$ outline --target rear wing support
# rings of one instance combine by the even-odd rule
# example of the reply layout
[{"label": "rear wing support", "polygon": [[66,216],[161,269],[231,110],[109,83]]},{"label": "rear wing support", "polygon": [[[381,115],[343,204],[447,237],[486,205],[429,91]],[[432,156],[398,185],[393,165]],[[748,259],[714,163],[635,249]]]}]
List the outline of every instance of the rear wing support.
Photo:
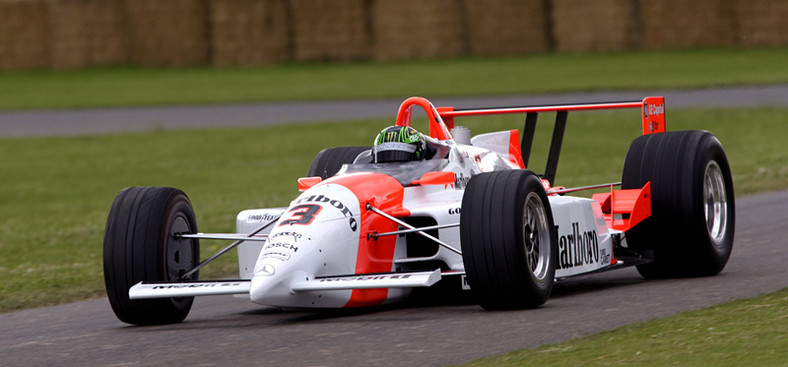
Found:
[{"label": "rear wing support", "polygon": [[443,120],[453,126],[455,117],[464,116],[525,113],[526,117],[521,144],[521,154],[524,165],[528,167],[538,116],[542,112],[557,112],[546,166],[542,178],[546,179],[553,186],[557,170],[559,157],[569,111],[608,109],[641,108],[642,126],[642,134],[666,132],[664,97],[647,97],[640,101],[631,101],[575,104],[566,104],[535,106],[526,106],[455,109],[451,107],[440,107],[435,110]]}]

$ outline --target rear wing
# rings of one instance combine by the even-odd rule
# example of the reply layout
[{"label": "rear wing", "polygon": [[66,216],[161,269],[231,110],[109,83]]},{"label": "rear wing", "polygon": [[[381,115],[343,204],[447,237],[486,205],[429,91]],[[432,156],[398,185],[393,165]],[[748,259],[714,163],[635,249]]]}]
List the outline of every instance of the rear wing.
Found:
[{"label": "rear wing", "polygon": [[545,105],[539,106],[524,106],[456,109],[452,106],[435,108],[427,99],[419,97],[412,97],[403,102],[399,110],[396,125],[401,126],[410,126],[411,109],[416,106],[422,107],[428,115],[430,126],[430,137],[442,140],[448,140],[453,139],[449,131],[454,128],[454,121],[456,117],[503,114],[526,114],[524,129],[520,145],[520,152],[524,166],[528,166],[538,115],[542,112],[557,112],[547,163],[543,176],[552,186],[554,182],[568,114],[571,111],[635,108],[641,108],[642,128],[643,134],[666,132],[665,111],[665,98],[660,96],[647,97],[640,101]]}]

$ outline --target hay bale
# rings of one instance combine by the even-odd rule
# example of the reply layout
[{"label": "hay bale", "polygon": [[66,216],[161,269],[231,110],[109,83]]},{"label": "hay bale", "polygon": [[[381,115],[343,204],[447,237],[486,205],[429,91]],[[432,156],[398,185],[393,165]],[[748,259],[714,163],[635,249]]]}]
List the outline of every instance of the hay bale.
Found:
[{"label": "hay bale", "polygon": [[157,65],[174,66],[206,64],[208,60],[208,23],[207,0],[124,0],[128,18],[128,29],[131,46],[131,60],[141,65]]},{"label": "hay bale", "polygon": [[460,0],[433,0],[429,1],[415,0],[377,0],[372,7],[372,24],[374,39],[374,60],[396,60],[459,56],[469,54],[469,48],[465,24],[464,9]]},{"label": "hay bale", "polygon": [[735,10],[735,2],[728,0],[662,0],[660,1],[640,1],[640,17],[643,35],[642,47],[646,49],[656,49],[731,46],[735,45],[737,36]]},{"label": "hay bale", "polygon": [[367,24],[368,1],[364,0],[290,0],[292,16],[294,59],[298,61],[344,61],[365,59],[369,58],[371,41]]},{"label": "hay bale", "polygon": [[480,56],[489,55],[513,55],[545,51],[549,49],[548,16],[544,0],[489,0],[485,1],[471,0],[465,0],[463,4],[465,8],[468,40],[471,54]]},{"label": "hay bale", "polygon": [[49,67],[50,63],[49,34],[46,5],[43,0],[2,0],[0,4],[0,70],[12,70]]},{"label": "hay bale", "polygon": [[632,48],[637,42],[637,24],[632,0],[602,0],[588,1],[566,0],[552,0],[552,19],[556,50],[564,52],[615,51]]},{"label": "hay bale", "polygon": [[254,65],[287,61],[292,60],[288,29],[289,29],[286,0],[210,0],[211,45],[212,49],[212,64],[219,66]]},{"label": "hay bale", "polygon": [[740,45],[748,47],[777,46],[784,46],[788,45],[788,7],[788,1],[782,0],[747,0],[738,2],[737,12],[739,21],[739,30],[738,39]]},{"label": "hay bale", "polygon": [[128,48],[122,12],[122,3],[117,0],[48,0],[52,48],[52,67],[56,69],[83,67],[97,65],[122,64],[126,62]]}]

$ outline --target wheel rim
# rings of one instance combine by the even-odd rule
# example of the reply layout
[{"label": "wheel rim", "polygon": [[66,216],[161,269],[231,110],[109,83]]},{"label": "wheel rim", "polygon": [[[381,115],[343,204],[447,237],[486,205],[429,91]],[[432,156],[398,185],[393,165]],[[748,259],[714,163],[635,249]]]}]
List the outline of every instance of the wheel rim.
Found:
[{"label": "wheel rim", "polygon": [[[188,220],[183,213],[178,213],[172,220],[168,238],[166,245],[166,272],[167,280],[172,281],[180,280],[182,275],[195,266],[194,255],[194,247],[193,240],[189,239],[180,239],[175,237],[176,234],[185,233],[193,233]],[[190,278],[194,278],[193,274]]]},{"label": "wheel rim", "polygon": [[719,246],[724,238],[727,227],[728,204],[724,180],[720,166],[713,160],[708,163],[705,171],[703,188],[704,208],[707,230],[710,238],[715,245]]},{"label": "wheel rim", "polygon": [[535,193],[532,192],[527,195],[524,206],[523,225],[523,235],[526,259],[531,272],[536,279],[540,280],[544,280],[548,272],[550,257],[550,234],[547,220],[543,204],[541,198]]}]

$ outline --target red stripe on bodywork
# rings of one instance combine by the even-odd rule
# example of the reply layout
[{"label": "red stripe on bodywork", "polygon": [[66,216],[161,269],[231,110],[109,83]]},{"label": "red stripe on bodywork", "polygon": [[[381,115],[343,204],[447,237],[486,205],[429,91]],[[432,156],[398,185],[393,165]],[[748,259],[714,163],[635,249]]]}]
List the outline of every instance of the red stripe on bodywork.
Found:
[{"label": "red stripe on bodywork", "polygon": [[[388,213],[395,213],[399,216],[409,215],[408,211],[402,207],[404,192],[404,187],[395,179],[390,176],[379,173],[360,173],[336,177],[332,181],[349,189],[356,195],[360,206],[359,241],[355,274],[362,274],[388,272],[392,271],[394,253],[396,241],[396,236],[387,236],[374,239],[367,236],[371,232],[383,232],[394,231],[398,229],[397,224],[365,208],[367,203]],[[358,307],[380,305],[387,299],[388,293],[387,287],[377,289],[354,289],[349,300],[344,307]]]},{"label": "red stripe on bodywork", "polygon": [[516,128],[510,131],[509,148],[509,160],[513,163],[517,164],[521,168],[526,168],[523,161],[522,156],[520,143],[519,132]]}]

